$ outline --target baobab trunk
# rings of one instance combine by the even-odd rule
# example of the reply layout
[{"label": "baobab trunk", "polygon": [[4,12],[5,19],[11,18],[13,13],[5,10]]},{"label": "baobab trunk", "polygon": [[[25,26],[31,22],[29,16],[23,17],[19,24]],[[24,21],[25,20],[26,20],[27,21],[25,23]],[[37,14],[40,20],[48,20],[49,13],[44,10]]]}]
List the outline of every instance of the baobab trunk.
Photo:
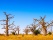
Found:
[{"label": "baobab trunk", "polygon": [[43,32],[43,35],[46,36],[47,34],[47,28],[45,27],[46,28],[42,28]]},{"label": "baobab trunk", "polygon": [[8,36],[8,15],[6,18],[6,36]]}]

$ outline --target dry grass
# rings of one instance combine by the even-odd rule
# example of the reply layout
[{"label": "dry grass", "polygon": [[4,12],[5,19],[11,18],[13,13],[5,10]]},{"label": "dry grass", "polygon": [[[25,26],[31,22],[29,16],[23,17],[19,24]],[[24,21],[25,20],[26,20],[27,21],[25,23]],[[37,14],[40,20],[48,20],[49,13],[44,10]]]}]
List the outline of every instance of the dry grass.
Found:
[{"label": "dry grass", "polygon": [[44,36],[42,35],[35,36],[33,35],[23,35],[25,36],[19,35],[11,35],[9,36],[0,36],[0,40],[53,40],[53,36],[51,35]]}]

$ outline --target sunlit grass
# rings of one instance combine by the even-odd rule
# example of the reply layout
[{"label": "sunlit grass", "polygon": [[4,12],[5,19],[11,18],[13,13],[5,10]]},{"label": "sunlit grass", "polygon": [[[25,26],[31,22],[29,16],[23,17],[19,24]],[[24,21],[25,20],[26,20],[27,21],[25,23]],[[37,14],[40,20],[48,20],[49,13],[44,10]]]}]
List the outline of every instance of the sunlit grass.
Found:
[{"label": "sunlit grass", "polygon": [[23,35],[25,36],[19,35],[11,35],[9,36],[0,36],[0,40],[53,40],[53,35],[49,35],[45,36],[41,35],[36,36],[34,35]]}]

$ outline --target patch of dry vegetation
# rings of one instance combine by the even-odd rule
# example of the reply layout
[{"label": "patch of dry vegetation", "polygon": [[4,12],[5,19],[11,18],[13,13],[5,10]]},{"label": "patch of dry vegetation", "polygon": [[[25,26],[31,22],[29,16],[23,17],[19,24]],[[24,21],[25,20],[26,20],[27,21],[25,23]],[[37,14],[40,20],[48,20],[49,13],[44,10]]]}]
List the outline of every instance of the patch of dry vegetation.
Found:
[{"label": "patch of dry vegetation", "polygon": [[11,35],[9,36],[0,36],[0,40],[53,40],[53,35],[48,35],[46,36],[40,35],[34,36],[36,35],[23,35],[25,36],[19,35]]}]

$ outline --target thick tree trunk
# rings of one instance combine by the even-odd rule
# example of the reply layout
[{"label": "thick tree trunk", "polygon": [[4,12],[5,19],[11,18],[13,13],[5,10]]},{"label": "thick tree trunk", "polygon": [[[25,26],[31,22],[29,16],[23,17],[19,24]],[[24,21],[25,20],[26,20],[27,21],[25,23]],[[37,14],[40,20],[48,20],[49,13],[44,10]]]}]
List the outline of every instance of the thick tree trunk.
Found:
[{"label": "thick tree trunk", "polygon": [[7,15],[6,22],[6,36],[8,36],[8,17]]},{"label": "thick tree trunk", "polygon": [[47,34],[47,29],[45,28],[43,28],[43,35],[46,36]]}]

